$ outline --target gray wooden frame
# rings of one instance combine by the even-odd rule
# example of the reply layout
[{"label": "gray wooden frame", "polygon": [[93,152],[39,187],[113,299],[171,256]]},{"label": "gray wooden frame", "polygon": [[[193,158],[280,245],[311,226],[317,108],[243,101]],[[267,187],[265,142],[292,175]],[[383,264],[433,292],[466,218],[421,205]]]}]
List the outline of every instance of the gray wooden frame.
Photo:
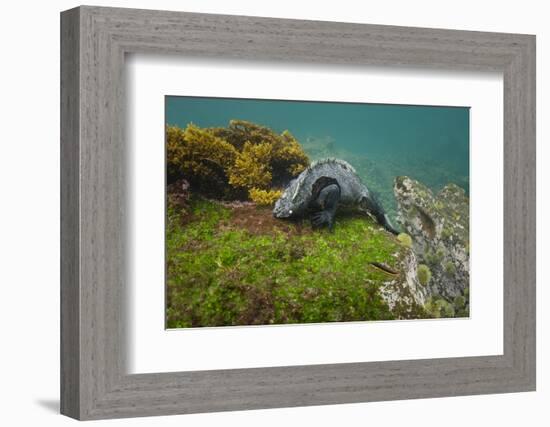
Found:
[{"label": "gray wooden frame", "polygon": [[[61,13],[61,413],[79,419],[94,419],[329,404],[535,390],[535,36],[528,35],[476,32],[157,11],[91,7],[84,6]],[[292,61],[298,63],[410,66],[457,70],[490,70],[504,73],[504,355],[493,356],[397,361],[128,375],[125,369],[125,329],[126,233],[125,217],[124,60],[126,52],[179,54],[189,56]]]}]

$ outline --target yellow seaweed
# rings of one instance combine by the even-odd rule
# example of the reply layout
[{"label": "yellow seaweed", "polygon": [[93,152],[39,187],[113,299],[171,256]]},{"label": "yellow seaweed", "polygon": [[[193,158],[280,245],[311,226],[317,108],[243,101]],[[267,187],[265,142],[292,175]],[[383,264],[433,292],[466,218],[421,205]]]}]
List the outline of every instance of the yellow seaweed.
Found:
[{"label": "yellow seaweed", "polygon": [[[227,198],[248,199],[264,204],[272,200],[277,189],[287,184],[289,180],[301,173],[309,165],[309,159],[298,142],[288,130],[279,134],[267,127],[243,120],[231,120],[228,127],[208,128],[201,128],[191,123],[184,129],[174,126],[166,126],[167,152],[167,173],[169,183],[184,177],[190,182],[194,191],[203,192],[210,196]],[[267,193],[257,193],[260,189]]]},{"label": "yellow seaweed", "polygon": [[263,143],[254,145],[247,141],[244,145],[242,152],[238,153],[234,163],[229,169],[229,184],[237,188],[243,188],[250,189],[254,187],[262,189],[266,189],[270,186],[272,179],[271,167],[270,163],[272,146],[267,143]]},{"label": "yellow seaweed", "polygon": [[184,177],[195,184],[205,183],[209,180],[223,181],[227,170],[233,163],[238,153],[236,149],[230,144],[206,130],[200,128],[190,123],[184,130],[180,128],[172,126],[167,127],[166,136],[167,162],[167,172],[170,180]]},{"label": "yellow seaweed", "polygon": [[249,189],[249,199],[258,205],[265,206],[271,206],[280,198],[282,194],[282,190],[265,190],[254,188]]}]

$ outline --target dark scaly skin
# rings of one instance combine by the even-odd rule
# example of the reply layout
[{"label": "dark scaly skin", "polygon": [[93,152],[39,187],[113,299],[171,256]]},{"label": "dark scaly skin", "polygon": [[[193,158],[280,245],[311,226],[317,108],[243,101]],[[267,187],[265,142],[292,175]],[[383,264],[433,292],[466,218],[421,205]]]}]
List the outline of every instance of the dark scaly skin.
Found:
[{"label": "dark scaly skin", "polygon": [[376,198],[361,181],[353,167],[348,163],[342,160],[329,158],[315,161],[299,175],[290,182],[281,196],[276,202],[272,212],[275,218],[285,219],[309,216],[314,227],[328,226],[329,230],[333,228],[335,212],[340,205],[363,212],[374,217],[376,221],[391,233],[398,234],[398,232],[391,224],[381,205]]},{"label": "dark scaly skin", "polygon": [[319,194],[312,207],[314,208],[321,209],[312,214],[311,222],[314,227],[320,227],[327,225],[330,231],[333,231],[334,219],[340,197],[340,190],[339,186],[335,184],[331,184],[322,189]]},{"label": "dark scaly skin", "polygon": [[384,211],[382,207],[376,198],[372,197],[364,197],[361,202],[361,208],[365,211],[373,215],[377,222],[394,235],[398,235],[399,231],[394,228],[390,223],[387,216]]},{"label": "dark scaly skin", "polygon": [[[330,184],[321,190],[316,200],[311,204],[311,208],[315,211],[311,217],[312,226],[319,228],[324,226],[328,226],[329,230],[333,232],[335,214],[340,200],[340,187],[336,184]],[[388,221],[383,209],[379,203],[374,199],[365,197],[362,201],[361,205],[362,209],[373,215],[377,222],[390,232],[395,235],[399,234]]]}]

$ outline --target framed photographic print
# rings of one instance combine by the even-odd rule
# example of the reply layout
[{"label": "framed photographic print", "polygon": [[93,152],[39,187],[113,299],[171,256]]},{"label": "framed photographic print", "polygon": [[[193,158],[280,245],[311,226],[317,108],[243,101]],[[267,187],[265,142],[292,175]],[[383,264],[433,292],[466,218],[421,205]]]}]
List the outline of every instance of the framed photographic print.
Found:
[{"label": "framed photographic print", "polygon": [[166,102],[167,219],[166,224],[166,318],[167,328],[283,324],[452,317],[469,317],[469,108],[300,101],[184,97],[168,96]]},{"label": "framed photographic print", "polygon": [[442,30],[83,6],[61,13],[62,208],[61,412],[79,420],[327,404],[535,390],[535,37],[528,35]]}]

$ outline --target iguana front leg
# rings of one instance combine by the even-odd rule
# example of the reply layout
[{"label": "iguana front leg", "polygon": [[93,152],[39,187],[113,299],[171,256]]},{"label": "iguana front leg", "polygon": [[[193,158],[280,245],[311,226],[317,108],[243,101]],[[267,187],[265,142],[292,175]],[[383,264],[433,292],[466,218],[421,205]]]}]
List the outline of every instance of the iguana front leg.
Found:
[{"label": "iguana front leg", "polygon": [[320,227],[327,225],[330,231],[333,231],[334,219],[340,197],[340,190],[339,186],[335,184],[331,184],[321,190],[317,199],[314,205],[322,210],[314,213],[311,218],[312,227]]}]

